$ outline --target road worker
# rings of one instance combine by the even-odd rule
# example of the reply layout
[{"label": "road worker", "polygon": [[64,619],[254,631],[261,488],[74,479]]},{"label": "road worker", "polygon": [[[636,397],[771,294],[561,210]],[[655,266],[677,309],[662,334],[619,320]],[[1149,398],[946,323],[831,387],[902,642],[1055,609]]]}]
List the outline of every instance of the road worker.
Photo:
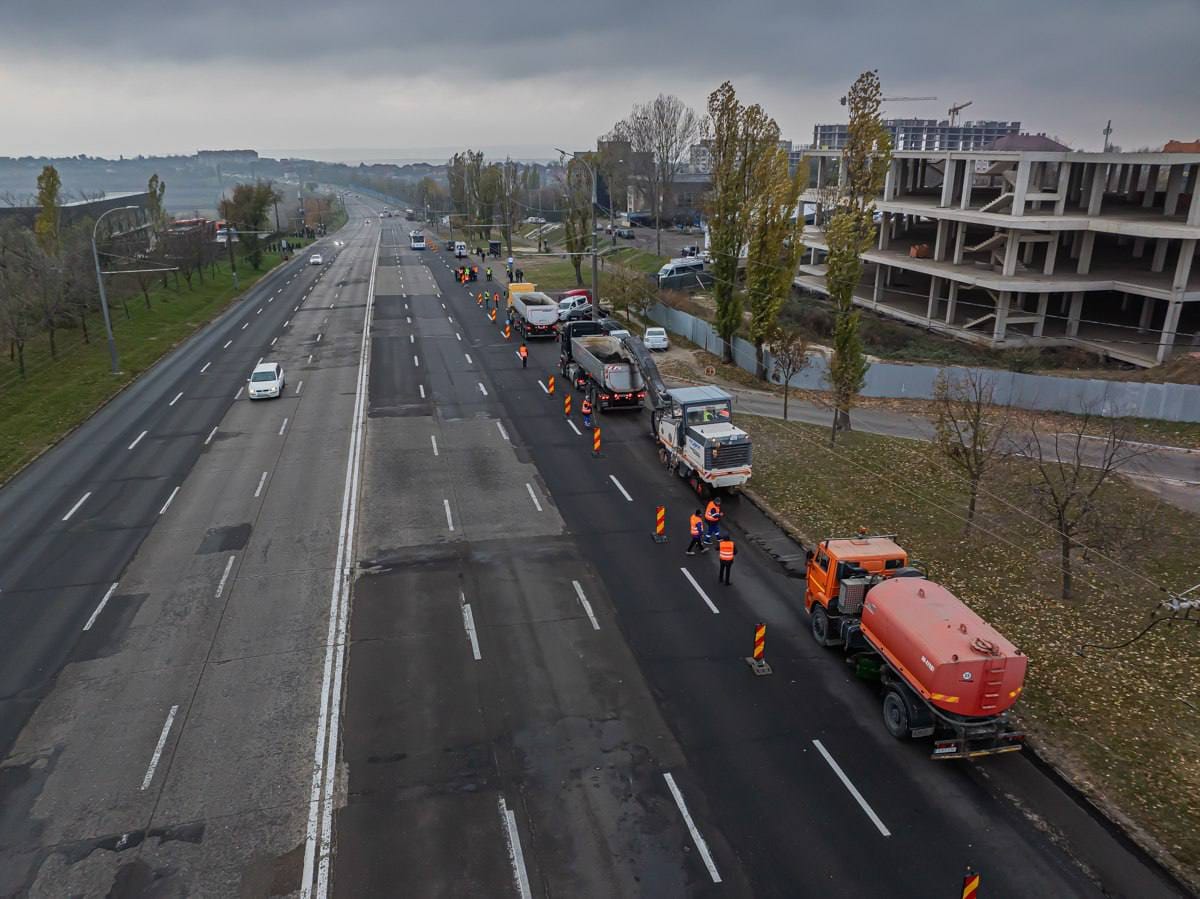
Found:
[{"label": "road worker", "polygon": [[699,549],[701,553],[707,551],[703,541],[704,531],[703,519],[701,515],[701,510],[697,508],[690,517],[689,522],[689,528],[691,539],[686,552],[687,555],[696,555],[695,550]]},{"label": "road worker", "polygon": [[485,270],[486,281],[491,282],[493,274],[492,269],[489,265]]},{"label": "road worker", "polygon": [[704,516],[707,526],[707,532],[704,542],[710,544],[720,535],[720,523],[723,516],[720,506],[720,497],[715,497],[710,500],[705,509]]},{"label": "road worker", "polygon": [[585,427],[591,427],[591,418],[593,406],[589,397],[585,396],[581,404],[581,411]]},{"label": "road worker", "polygon": [[719,555],[719,582],[725,585],[730,585],[730,572],[737,550],[734,542],[727,533],[720,540],[718,545]]},{"label": "road worker", "polygon": [[527,368],[528,352],[526,344],[522,342],[518,350],[519,357],[520,357],[523,369]]}]

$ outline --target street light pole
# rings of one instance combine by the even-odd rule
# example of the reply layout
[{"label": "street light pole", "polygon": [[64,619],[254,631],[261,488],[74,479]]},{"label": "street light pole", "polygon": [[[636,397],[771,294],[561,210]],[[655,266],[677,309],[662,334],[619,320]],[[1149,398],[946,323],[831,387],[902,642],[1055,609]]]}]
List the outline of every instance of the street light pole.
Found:
[{"label": "street light pole", "polygon": [[595,169],[588,161],[578,154],[555,148],[558,152],[572,157],[584,165],[588,171],[591,178],[591,213],[590,217],[591,237],[591,283],[592,319],[596,321],[599,317],[600,300],[598,292],[598,248],[596,235],[597,215],[597,178]]},{"label": "street light pole", "polygon": [[103,218],[113,212],[125,210],[133,210],[140,207],[130,205],[107,210],[99,216],[93,226],[92,239],[92,249],[98,285],[98,289],[110,358],[110,369],[113,374],[119,373],[119,360],[112,328],[110,315],[99,257],[96,239],[98,227]]}]

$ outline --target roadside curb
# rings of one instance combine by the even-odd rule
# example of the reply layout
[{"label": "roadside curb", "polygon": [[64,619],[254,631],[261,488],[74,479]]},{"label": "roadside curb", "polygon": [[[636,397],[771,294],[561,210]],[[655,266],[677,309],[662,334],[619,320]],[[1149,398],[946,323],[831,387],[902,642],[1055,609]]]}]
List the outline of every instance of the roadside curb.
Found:
[{"label": "roadside curb", "polygon": [[[1195,893],[1200,881],[1194,880],[1189,868],[1178,860],[1157,840],[1122,812],[1097,798],[1085,783],[1077,782],[1066,770],[1065,759],[1050,746],[1034,737],[1025,741],[1026,751],[1032,763],[1070,798],[1118,839],[1127,842],[1133,850],[1140,853],[1174,885],[1187,894]],[[761,495],[743,486],[740,493],[805,552],[817,542],[808,537],[793,523],[769,504]]]}]

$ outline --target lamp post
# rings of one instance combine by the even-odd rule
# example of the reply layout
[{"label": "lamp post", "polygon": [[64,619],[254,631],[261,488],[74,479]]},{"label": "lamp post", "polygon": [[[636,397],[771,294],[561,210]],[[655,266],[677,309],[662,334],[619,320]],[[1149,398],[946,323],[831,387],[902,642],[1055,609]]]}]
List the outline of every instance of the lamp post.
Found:
[{"label": "lamp post", "polygon": [[578,154],[555,148],[561,154],[570,156],[584,165],[591,178],[591,211],[590,222],[592,247],[591,251],[592,261],[591,270],[592,317],[594,321],[599,318],[598,272],[598,248],[596,240],[597,179],[595,169],[587,160]]},{"label": "lamp post", "polygon": [[112,329],[110,316],[97,246],[96,237],[99,224],[106,216],[113,212],[133,210],[140,208],[132,205],[108,209],[99,216],[94,224],[91,243],[98,285],[98,289],[110,358],[110,366],[112,374],[117,374],[119,370],[119,361]]}]

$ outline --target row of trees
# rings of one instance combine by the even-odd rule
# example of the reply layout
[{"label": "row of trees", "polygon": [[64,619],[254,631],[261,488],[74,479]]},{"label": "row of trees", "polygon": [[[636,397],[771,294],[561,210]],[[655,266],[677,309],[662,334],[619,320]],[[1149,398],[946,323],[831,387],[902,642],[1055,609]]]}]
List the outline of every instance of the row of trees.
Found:
[{"label": "row of trees", "polygon": [[[46,166],[38,177],[37,214],[31,229],[12,219],[0,226],[0,335],[21,378],[27,376],[26,351],[30,341],[44,335],[51,360],[59,357],[59,332],[65,328],[77,332],[84,343],[91,342],[90,319],[99,312],[99,298],[91,243],[94,221],[86,218],[64,225],[62,182],[54,166]],[[181,277],[188,290],[215,274],[216,264],[228,255],[229,247],[218,243],[211,229],[198,224],[175,224],[165,209],[166,184],[155,174],[148,180],[145,219],[133,228],[132,219],[110,216],[96,239],[111,303],[129,318],[128,300],[140,294],[147,309],[151,307],[153,285],[161,282],[164,287],[173,282],[178,291]],[[221,201],[221,215],[238,228],[240,254],[255,270],[262,267],[269,208],[280,198],[270,182],[237,185],[230,196]]]}]

